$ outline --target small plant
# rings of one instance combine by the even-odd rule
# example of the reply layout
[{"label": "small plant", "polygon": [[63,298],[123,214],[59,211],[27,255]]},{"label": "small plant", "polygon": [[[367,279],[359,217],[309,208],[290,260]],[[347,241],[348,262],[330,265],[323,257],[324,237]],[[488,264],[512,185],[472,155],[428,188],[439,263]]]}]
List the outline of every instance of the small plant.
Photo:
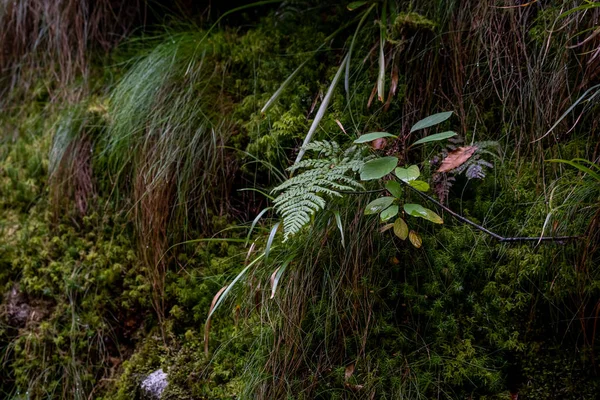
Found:
[{"label": "small plant", "polygon": [[[379,214],[382,222],[385,222],[397,216],[400,212],[399,204],[403,202],[403,192],[401,184],[394,180],[386,182],[385,187],[392,196],[381,197],[368,204],[364,213],[366,215]],[[395,167],[395,176],[402,182],[420,191],[424,192],[428,191],[430,187],[428,183],[417,179],[420,175],[420,171],[417,165],[412,165],[407,168]],[[394,223],[389,223],[382,228],[382,232],[393,228],[394,234],[402,240],[406,240],[408,236],[410,241],[415,247],[420,248],[422,241],[420,237],[414,230],[410,230],[406,222],[402,217],[398,217]],[[416,217],[422,218],[434,223],[439,224],[443,224],[443,219],[433,211],[419,204],[409,203],[404,203],[402,207],[405,214]]]},{"label": "small plant", "polygon": [[494,165],[482,157],[485,155],[489,157],[498,158],[499,146],[498,142],[492,141],[488,141],[474,142],[469,145],[464,145],[464,139],[460,137],[454,137],[449,140],[449,142],[439,155],[433,158],[430,162],[432,167],[438,168],[432,176],[432,187],[434,192],[443,204],[447,199],[450,189],[456,180],[456,176],[463,175],[468,179],[485,179],[488,169],[493,169]]},{"label": "small plant", "polygon": [[276,211],[283,217],[284,235],[284,241],[294,234],[300,231],[302,227],[309,223],[312,216],[327,205],[323,195],[331,197],[342,197],[341,191],[351,191],[363,188],[362,184],[355,180],[354,175],[363,168],[365,161],[369,159],[362,148],[354,146],[342,151],[336,142],[326,141],[316,141],[306,146],[305,150],[317,152],[317,158],[302,160],[287,169],[292,173],[304,169],[302,173],[289,179],[272,191],[281,193],[274,201]]},{"label": "small plant", "polygon": [[[373,201],[366,207],[365,215],[379,214],[382,221],[385,222],[398,215],[404,198],[401,183],[426,193],[430,188],[428,183],[418,179],[421,173],[417,165],[411,165],[405,168],[398,167],[399,158],[393,156],[379,157],[365,156],[365,151],[360,146],[382,138],[397,137],[387,132],[374,132],[360,136],[351,147],[342,151],[337,143],[328,141],[316,142],[304,146],[305,150],[317,151],[322,158],[301,160],[288,169],[292,173],[300,169],[305,169],[301,174],[289,179],[272,191],[281,193],[274,201],[276,211],[282,216],[284,228],[284,241],[298,232],[309,223],[311,218],[316,212],[325,208],[326,202],[322,195],[333,197],[342,197],[341,191],[350,192],[363,188],[362,184],[353,177],[360,172],[360,180],[364,182],[383,179],[393,171],[399,181],[391,180],[385,183],[385,188],[393,195],[379,198]],[[433,211],[419,204],[403,203],[403,211],[408,215],[422,218],[437,224],[443,223],[442,218]],[[413,245],[419,249],[422,241],[417,233],[409,229],[403,218],[398,218],[394,224],[388,224],[384,229],[394,227],[394,231],[398,237],[404,240],[408,237]],[[440,124],[451,116],[453,112],[445,112],[430,116],[416,123],[411,129],[411,133]],[[414,142],[411,146],[442,140],[456,136],[455,132],[448,131],[427,136]]]}]

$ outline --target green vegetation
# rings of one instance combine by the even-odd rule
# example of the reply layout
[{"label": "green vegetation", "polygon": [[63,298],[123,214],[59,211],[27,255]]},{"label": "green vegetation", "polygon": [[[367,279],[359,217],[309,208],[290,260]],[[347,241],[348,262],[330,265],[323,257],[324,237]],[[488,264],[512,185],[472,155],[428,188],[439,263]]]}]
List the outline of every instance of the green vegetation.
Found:
[{"label": "green vegetation", "polygon": [[165,371],[168,381],[160,399],[510,399],[593,399],[600,390],[598,370],[600,297],[600,136],[597,123],[598,5],[579,1],[503,3],[393,0],[324,2],[315,0],[228,2],[209,8],[190,2],[1,0],[0,5],[0,281],[0,397],[8,399],[149,399],[147,377],[157,370]]}]

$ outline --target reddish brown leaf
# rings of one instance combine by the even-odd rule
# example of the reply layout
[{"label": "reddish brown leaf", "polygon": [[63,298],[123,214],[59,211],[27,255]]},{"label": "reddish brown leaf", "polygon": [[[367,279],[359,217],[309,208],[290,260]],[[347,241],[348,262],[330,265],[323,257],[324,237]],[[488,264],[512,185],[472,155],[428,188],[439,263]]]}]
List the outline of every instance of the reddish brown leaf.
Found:
[{"label": "reddish brown leaf", "polygon": [[399,75],[398,66],[395,62],[394,65],[392,69],[391,82],[390,90],[388,96],[388,98],[386,102],[384,107],[384,111],[388,110],[391,104],[392,99],[395,95],[397,90],[399,79]]},{"label": "reddish brown leaf", "polygon": [[337,119],[335,120],[337,124],[344,133],[347,134],[347,133],[344,128],[341,122]]},{"label": "reddish brown leaf", "polygon": [[368,100],[367,107],[367,109],[370,108],[371,105],[373,100],[374,100],[375,96],[377,93],[377,84],[375,84],[375,85]]},{"label": "reddish brown leaf", "polygon": [[449,153],[447,157],[443,161],[440,167],[436,172],[447,172],[452,170],[458,167],[463,164],[472,157],[477,148],[476,146],[468,146],[464,147],[461,147]]},{"label": "reddish brown leaf", "polygon": [[[209,317],[206,322],[205,326],[204,345],[205,354],[208,355],[209,334],[211,323],[210,317]],[[208,315],[210,315],[216,303],[223,292],[229,286],[227,285],[226,285],[219,290],[212,300]]]},{"label": "reddish brown leaf", "polygon": [[387,142],[385,138],[380,138],[373,141],[372,144],[373,149],[378,150],[380,150],[386,147],[387,143]]}]

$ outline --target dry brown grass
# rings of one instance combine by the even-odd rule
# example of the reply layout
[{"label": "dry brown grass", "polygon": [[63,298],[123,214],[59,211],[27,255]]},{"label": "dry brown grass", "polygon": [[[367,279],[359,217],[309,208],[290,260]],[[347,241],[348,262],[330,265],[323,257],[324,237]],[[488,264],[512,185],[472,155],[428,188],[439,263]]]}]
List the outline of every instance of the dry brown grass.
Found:
[{"label": "dry brown grass", "polygon": [[[0,0],[0,89],[5,94],[16,88],[21,92],[26,92],[32,88],[46,85],[46,89],[52,94],[69,84],[77,77],[87,78],[90,64],[90,49],[108,51],[125,36],[136,19],[144,10],[144,2],[140,0],[125,1],[111,0],[17,0]],[[71,91],[70,96],[78,96],[84,85],[80,85],[80,89]]]}]

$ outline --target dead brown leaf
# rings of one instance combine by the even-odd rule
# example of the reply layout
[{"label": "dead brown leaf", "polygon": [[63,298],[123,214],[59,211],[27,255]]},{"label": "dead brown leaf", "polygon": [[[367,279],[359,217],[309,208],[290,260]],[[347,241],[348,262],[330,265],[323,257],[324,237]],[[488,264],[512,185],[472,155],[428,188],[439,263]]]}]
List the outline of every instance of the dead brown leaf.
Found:
[{"label": "dead brown leaf", "polygon": [[368,100],[367,107],[367,109],[369,109],[371,105],[373,100],[374,100],[375,96],[377,93],[377,82],[374,87]]},{"label": "dead brown leaf", "polygon": [[353,375],[355,367],[354,364],[351,364],[347,366],[345,370],[345,379],[346,381]]},{"label": "dead brown leaf", "polygon": [[341,122],[337,119],[335,120],[337,124],[343,132],[347,135],[347,133],[344,128]]},{"label": "dead brown leaf", "polygon": [[449,153],[447,157],[443,161],[440,167],[437,171],[441,173],[450,171],[458,167],[463,164],[472,157],[472,156],[477,149],[477,146],[464,146],[466,147],[461,147]]},{"label": "dead brown leaf", "polygon": [[399,71],[398,66],[395,62],[394,65],[392,69],[391,82],[390,90],[388,96],[388,98],[386,102],[384,107],[384,111],[388,111],[389,108],[391,104],[392,99],[395,95],[398,87],[399,77]]},{"label": "dead brown leaf", "polygon": [[[210,318],[207,318],[207,320],[205,324],[204,345],[205,354],[208,355],[209,334],[211,323],[211,322]],[[226,285],[220,289],[214,297],[212,301],[210,306],[208,315],[210,315],[218,300],[221,295],[225,290],[228,286],[229,285]]]},{"label": "dead brown leaf", "polygon": [[372,144],[373,149],[378,150],[380,150],[386,147],[387,143],[387,142],[385,138],[380,138],[373,141]]},{"label": "dead brown leaf", "polygon": [[274,272],[273,272],[270,278],[271,288],[271,294],[270,299],[273,299],[275,295],[276,284],[276,280],[277,274],[281,267],[280,265]]}]

